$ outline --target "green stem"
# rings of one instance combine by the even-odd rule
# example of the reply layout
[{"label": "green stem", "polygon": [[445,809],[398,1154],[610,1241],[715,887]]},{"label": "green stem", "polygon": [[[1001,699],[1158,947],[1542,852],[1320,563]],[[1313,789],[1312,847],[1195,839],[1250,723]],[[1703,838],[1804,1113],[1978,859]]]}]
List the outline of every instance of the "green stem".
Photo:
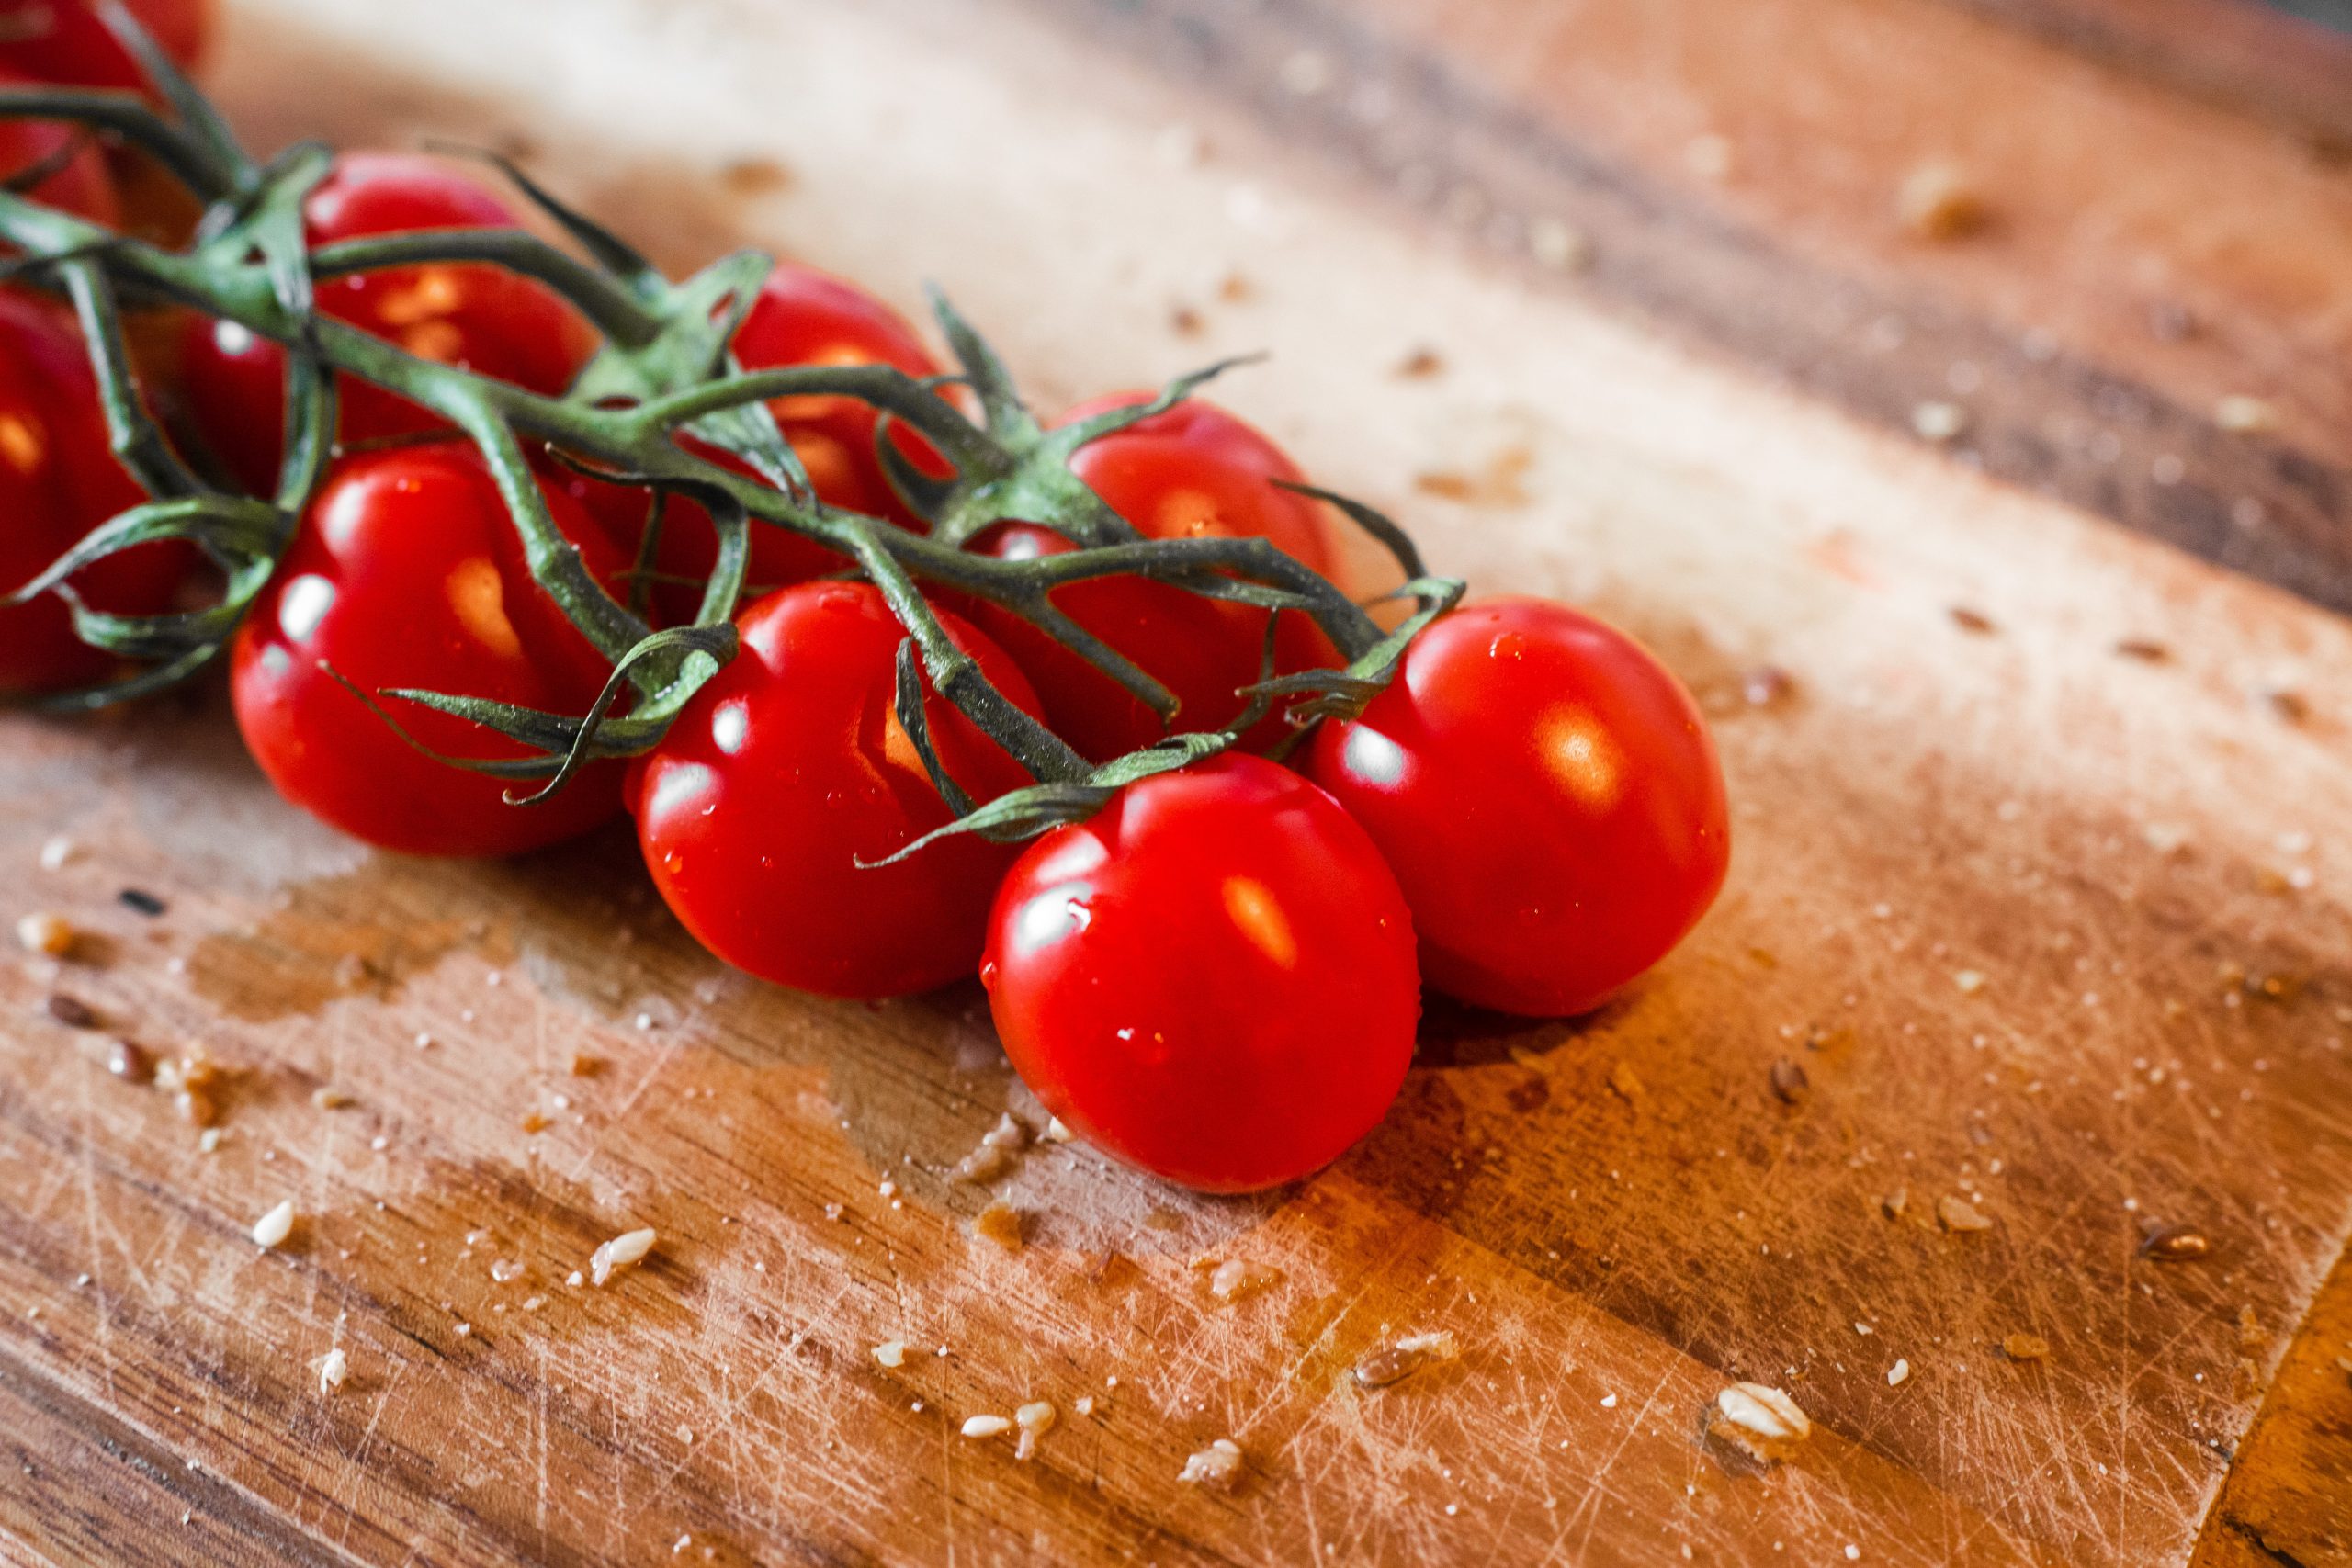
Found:
[{"label": "green stem", "polygon": [[524,231],[509,229],[415,231],[341,242],[312,251],[308,266],[319,281],[398,267],[474,263],[489,264],[548,285],[579,308],[605,336],[626,346],[637,347],[651,341],[662,324],[634,294],[601,271]]}]

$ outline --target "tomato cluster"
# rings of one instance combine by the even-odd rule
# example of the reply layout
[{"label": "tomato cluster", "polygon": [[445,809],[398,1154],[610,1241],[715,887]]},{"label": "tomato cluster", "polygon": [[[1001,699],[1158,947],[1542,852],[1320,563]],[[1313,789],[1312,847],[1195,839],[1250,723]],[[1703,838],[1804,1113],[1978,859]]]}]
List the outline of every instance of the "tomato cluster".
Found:
[{"label": "tomato cluster", "polygon": [[[1053,588],[1051,607],[1173,698],[1177,729],[1229,736],[1203,761],[1136,773],[1024,845],[943,829],[1033,782],[1007,739],[934,691],[904,690],[908,632],[890,599],[845,557],[784,527],[754,527],[735,652],[634,761],[591,761],[545,804],[514,805],[510,780],[445,761],[518,761],[533,752],[454,714],[371,694],[420,687],[555,715],[588,711],[614,670],[542,583],[490,464],[424,407],[351,379],[339,400],[339,453],[230,648],[230,693],[250,751],[285,797],[369,843],[416,855],[501,855],[537,848],[631,813],[646,868],[679,920],[717,956],[770,981],[828,996],[871,999],[930,989],[977,971],[1010,1058],[1046,1107],[1085,1139],[1127,1163],[1202,1190],[1249,1190],[1300,1178],[1340,1156],[1380,1120],[1409,1066],[1424,984],[1476,1006],[1541,1017],[1589,1011],[1656,964],[1709,908],[1728,865],[1727,814],[1720,766],[1689,693],[1637,643],[1564,604],[1497,597],[1438,614],[1372,682],[1293,601],[1204,593],[1197,581],[1109,574]],[[1237,417],[1195,398],[1077,446],[1069,470],[1145,540],[1260,539],[1317,575],[1335,570],[1331,515],[1278,446]],[[0,577],[21,581],[140,493],[111,454],[86,356],[68,320],[32,297],[0,293],[0,481],[24,522],[0,537]],[[316,310],[429,360],[550,395],[571,387],[598,343],[582,316],[547,283],[470,261],[401,266],[322,284]],[[546,517],[588,578],[662,626],[691,622],[720,551],[705,508],[533,451]],[[941,588],[933,606],[946,648],[1089,763],[1151,749],[1170,724],[1061,637],[996,598]],[[752,299],[731,344],[742,369],[881,364],[921,378],[940,374],[921,336],[891,309],[840,278],[785,263]],[[285,424],[285,353],[233,322],[190,318],[175,355],[193,448],[256,494],[276,488]],[[767,407],[824,503],[909,530],[930,528],[910,476],[948,473],[940,453],[855,397],[778,396]],[[311,244],[414,231],[514,226],[518,217],[474,178],[418,157],[345,156],[302,209]],[[48,691],[101,676],[107,660],[74,639],[63,599],[0,612],[0,688]],[[164,545],[118,553],[72,580],[82,604],[140,614],[170,601],[186,558]],[[994,562],[1040,561],[1080,547],[1045,517],[991,513],[941,540]],[[64,69],[111,83],[119,62],[65,25],[41,47],[0,46],[0,69]],[[47,176],[46,199],[104,217],[105,170],[70,157]],[[1253,693],[1269,678],[1309,675],[1330,706],[1312,730]],[[58,154],[31,124],[0,121],[0,152],[20,164]],[[1067,411],[1061,428],[1143,402],[1127,392]],[[730,452],[683,434],[681,446],[749,477]],[[159,24],[200,16],[150,0]]]}]

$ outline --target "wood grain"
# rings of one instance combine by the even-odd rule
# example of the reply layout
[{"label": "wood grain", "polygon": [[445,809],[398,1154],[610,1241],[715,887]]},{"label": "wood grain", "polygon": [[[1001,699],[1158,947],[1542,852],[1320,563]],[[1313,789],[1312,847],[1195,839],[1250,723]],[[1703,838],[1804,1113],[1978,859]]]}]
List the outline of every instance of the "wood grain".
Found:
[{"label": "wood grain", "polygon": [[[2110,6],[2097,67],[2072,50],[1963,10],[1916,0],[1772,0],[1729,9],[1700,0],[1606,0],[1534,7],[1506,0],[1177,1],[1137,6],[1088,0],[1037,0],[1046,10],[1222,95],[1475,248],[1523,260],[1546,226],[1567,225],[1590,246],[1577,282],[1588,292],[1907,434],[1921,404],[1952,403],[1965,414],[1959,457],[2341,610],[2352,607],[2352,385],[2345,378],[2352,197],[2342,162],[2244,106],[2352,98],[2352,48],[2311,25],[2200,0],[2124,19]],[[1949,243],[1924,242],[1897,220],[1904,183],[1930,166],[1952,169],[1987,210],[1983,231]],[[2126,67],[2188,56],[2217,72],[2260,39],[2282,58],[2220,100],[2158,87]],[[2276,414],[2275,430],[2222,429],[2215,410],[2231,396],[2255,396]],[[2044,23],[2086,7],[2033,10]]]},{"label": "wood grain", "polygon": [[[1030,1215],[1030,1246],[1008,1255],[968,1232],[986,1198],[951,1170],[1006,1108],[1033,1118],[970,987],[871,1010],[799,998],[728,974],[695,950],[645,886],[625,829],[508,865],[448,865],[368,855],[273,801],[208,694],[79,727],[6,720],[0,825],[11,908],[52,908],[92,934],[73,962],[0,966],[0,1422],[32,1483],[0,1487],[4,1539],[51,1561],[1530,1562],[2171,1563],[2190,1560],[2239,1444],[2296,1446],[2262,1404],[2325,1359],[2317,1300],[2352,1224],[2351,626],[2283,593],[2012,488],[1432,237],[1231,111],[1027,13],[927,4],[472,5],[243,0],[220,66],[223,97],[257,141],[524,137],[548,179],[684,263],[745,239],[781,243],[908,299],[923,275],[944,282],[1049,403],[1254,346],[1277,356],[1225,393],[1331,483],[1397,510],[1473,583],[1574,597],[1657,646],[1713,710],[1740,817],[1733,885],[1689,948],[1623,1002],[1580,1023],[1523,1025],[1432,1004],[1407,1094],[1374,1137],[1314,1182],[1249,1202],[1190,1197],[1047,1145],[995,1190]],[[206,1154],[164,1095],[106,1074],[115,1033],[165,1053],[201,1040],[231,1068],[220,1147]],[[1764,1468],[1704,1436],[1708,1403],[1734,1378],[1786,1387],[1817,1424],[1798,1453]],[[1420,1331],[1451,1331],[1462,1355],[1385,1391],[1354,1384],[1360,1357]],[[957,1427],[1037,1397],[1062,1414],[1032,1461]],[[605,1290],[565,1283],[602,1239],[646,1224],[662,1241]],[[1182,1485],[1185,1455],[1227,1436],[1249,1456],[1231,1495]],[[1237,1257],[1280,1273],[1259,1295],[1219,1303],[1197,1262]],[[2211,1256],[2167,1265],[2139,1253],[2148,1222],[2199,1226]],[[287,1248],[260,1252],[248,1227],[282,1198],[302,1216]],[[66,1031],[39,1010],[62,989],[100,1011],[101,1031]],[[1981,1235],[1939,1229],[1936,1201],[1964,1195],[1994,1220]],[[2232,1488],[2229,1506],[2281,1542],[2314,1542]],[[1742,677],[1770,664],[1792,689],[1752,706]],[[1770,1068],[1800,1061],[1810,1092],[1784,1104]],[[2010,1333],[2047,1338],[2046,1360],[2007,1359]],[[166,900],[153,920],[116,901],[127,885]],[[322,1393],[316,1363],[335,1346],[350,1381]],[[81,847],[54,873],[35,858],[61,832]]]}]

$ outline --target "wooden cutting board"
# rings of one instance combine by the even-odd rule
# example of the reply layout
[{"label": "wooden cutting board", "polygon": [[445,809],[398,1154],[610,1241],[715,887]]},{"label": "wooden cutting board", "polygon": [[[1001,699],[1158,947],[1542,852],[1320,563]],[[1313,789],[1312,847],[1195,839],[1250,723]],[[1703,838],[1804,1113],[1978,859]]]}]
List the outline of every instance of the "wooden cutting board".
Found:
[{"label": "wooden cutting board", "polygon": [[[1592,1020],[1531,1025],[1431,1002],[1416,1071],[1385,1125],[1312,1183],[1255,1201],[1194,1198],[1051,1145],[986,1190],[952,1171],[1006,1110],[1042,1124],[997,1049],[976,987],[877,1008],[814,1002],[731,976],[697,952],[647,889],[625,830],[511,864],[443,865],[368,854],[274,801],[209,691],[84,723],[0,720],[0,849],[9,915],[50,908],[89,933],[69,961],[0,967],[0,1542],[24,1559],[176,1562],[2340,1563],[2352,1559],[2352,634],[2346,516],[2352,236],[2343,44],[2251,8],[1870,0],[1377,0],[1377,4],[687,0],[233,0],[216,85],[254,141],[493,140],[682,267],[746,241],[781,245],[908,301],[938,279],[1050,404],[1253,348],[1274,357],[1219,389],[1330,484],[1396,510],[1448,570],[1590,604],[1648,638],[1713,712],[1737,809],[1736,867],[1719,908],[1658,974]],[[219,1146],[105,1065],[116,1037],[223,1064]],[[1706,1411],[1735,1379],[1781,1387],[1812,1416],[1812,1438],[1767,1467],[1706,1436]],[[1984,203],[1978,232],[1923,241],[1895,215],[1905,179],[1939,160]],[[1374,1391],[1351,1368],[1420,1333],[1450,1333],[1460,1354]],[[959,1426],[1039,1399],[1059,1412],[1031,1459]],[[647,1224],[659,1244],[605,1290],[567,1284],[601,1241]],[[1225,1437],[1247,1457],[1230,1494],[1180,1483],[1187,1456]],[[1018,1254],[970,1234],[992,1194],[1027,1216]],[[2203,1257],[2145,1257],[2149,1226],[2188,1227]],[[276,1252],[247,1234],[281,1200],[300,1216]],[[1275,1277],[1223,1302],[1206,1260]],[[101,1028],[68,1030],[44,1010],[60,994],[96,1010]]]}]

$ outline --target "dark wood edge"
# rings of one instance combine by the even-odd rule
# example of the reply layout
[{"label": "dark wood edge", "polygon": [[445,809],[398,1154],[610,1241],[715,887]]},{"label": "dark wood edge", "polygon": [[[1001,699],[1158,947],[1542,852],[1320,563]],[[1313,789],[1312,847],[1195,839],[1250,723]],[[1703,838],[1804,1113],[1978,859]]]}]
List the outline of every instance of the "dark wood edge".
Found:
[{"label": "dark wood edge", "polygon": [[[2007,482],[2061,500],[2338,612],[2352,613],[2352,473],[2274,437],[2219,431],[2208,413],[2041,338],[1994,325],[1918,286],[1846,276],[1808,259],[1690,194],[1571,139],[1522,107],[1490,94],[1433,53],[1400,44],[1352,21],[1335,0],[1274,0],[1241,9],[1217,0],[1028,0],[1060,23],[1236,103],[1284,144],[1315,153],[1526,274],[1625,307],[1685,341],[1763,368],[1773,378],[1909,436],[1920,404],[1951,400],[1969,408],[1970,425],[1950,447],[1955,459]],[[1591,262],[1570,278],[1533,259],[1530,241],[1544,223],[1566,223],[1591,241]],[[1317,55],[1342,88],[1304,94],[1283,77],[1285,62]],[[1947,375],[1962,361],[1981,371],[1983,393],[1955,400]],[[2063,446],[2046,432],[2071,422],[2085,437]],[[1364,104],[1379,104],[1377,134],[1365,120]]]}]

